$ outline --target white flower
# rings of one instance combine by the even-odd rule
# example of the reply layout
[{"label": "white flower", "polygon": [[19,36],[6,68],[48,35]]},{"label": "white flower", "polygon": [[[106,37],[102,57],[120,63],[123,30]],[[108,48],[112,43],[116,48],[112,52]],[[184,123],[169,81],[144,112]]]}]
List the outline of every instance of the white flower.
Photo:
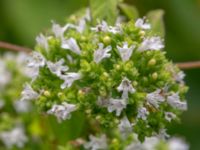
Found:
[{"label": "white flower", "polygon": [[30,111],[31,109],[31,105],[30,101],[18,101],[18,100],[14,102],[13,105],[16,111],[16,112],[21,113],[25,113]]},{"label": "white flower", "polygon": [[61,86],[61,89],[63,89],[67,87],[68,88],[72,86],[70,85],[72,85],[74,81],[79,80],[81,78],[81,74],[80,73],[76,73],[72,72],[70,73],[68,73],[64,75],[60,76],[60,78],[64,80],[64,82]]},{"label": "white flower", "polygon": [[69,28],[75,28],[75,25],[71,24],[67,24],[63,27],[61,27],[58,23],[57,25],[54,21],[52,27],[52,32],[53,32],[56,38],[60,38],[63,39],[64,37],[64,32]]},{"label": "white flower", "polygon": [[60,46],[64,49],[67,49],[79,55],[81,54],[81,51],[79,45],[78,45],[76,40],[74,38],[70,38],[67,40],[62,40],[62,45]]},{"label": "white flower", "polygon": [[109,26],[108,28],[108,32],[110,32],[114,34],[118,34],[119,32],[119,35],[122,31],[121,26],[119,24],[115,26]]},{"label": "white flower", "polygon": [[0,109],[4,107],[5,103],[4,100],[0,99]]},{"label": "white flower", "polygon": [[138,49],[139,51],[152,50],[159,50],[164,48],[163,42],[161,41],[160,37],[151,37],[144,39],[144,41],[143,41]]},{"label": "white flower", "polygon": [[162,97],[161,93],[160,95],[161,91],[160,89],[157,90],[151,93],[147,94],[146,99],[148,103],[149,104],[155,107],[155,108],[159,108],[159,105],[162,101],[163,103],[165,99],[163,95]]},{"label": "white flower", "polygon": [[136,20],[135,25],[137,28],[146,29],[150,29],[151,27],[151,25],[147,23],[145,23],[145,19],[142,19],[140,18]]},{"label": "white flower", "polygon": [[107,150],[108,149],[107,140],[105,135],[101,135],[100,137],[96,137],[92,135],[89,136],[90,140],[90,141],[85,144],[84,147],[85,148],[91,150]]},{"label": "white flower", "polygon": [[119,125],[118,126],[119,130],[123,137],[127,137],[127,135],[128,135],[132,132],[132,128],[133,124],[132,125],[126,116],[124,116],[121,120]]},{"label": "white flower", "polygon": [[114,34],[121,33],[122,31],[121,32],[121,27],[118,23],[116,26],[108,26],[107,22],[105,21],[103,21],[96,26],[97,27],[92,27],[91,30],[97,32],[110,32]]},{"label": "white flower", "polygon": [[55,63],[53,63],[49,61],[48,60],[47,65],[49,69],[51,72],[59,77],[65,72],[69,69],[68,66],[62,64],[64,64],[64,59],[61,59]]},{"label": "white flower", "polygon": [[22,101],[25,100],[32,100],[37,99],[39,95],[37,94],[39,93],[35,92],[29,84],[26,84],[23,91],[21,93],[21,97],[22,95],[21,99]]},{"label": "white flower", "polygon": [[91,30],[97,32],[107,32],[109,28],[106,21],[103,21],[95,27],[92,27]]},{"label": "white flower", "polygon": [[174,74],[174,77],[176,81],[180,83],[184,83],[185,73],[182,71],[177,72],[179,73]]},{"label": "white flower", "polygon": [[43,55],[38,52],[32,52],[31,56],[28,60],[28,67],[43,67],[45,64],[45,58],[42,56]]},{"label": "white flower", "polygon": [[145,138],[145,140],[143,144],[142,142],[142,146],[144,150],[155,150],[157,145],[159,142],[159,138],[155,137],[149,137]]},{"label": "white flower", "polygon": [[94,62],[98,63],[97,64],[103,60],[101,59],[108,58],[112,55],[108,52],[110,52],[112,48],[111,46],[106,46],[108,47],[104,48],[104,44],[103,43],[99,43],[98,45],[99,47],[94,53],[94,57],[93,55]]},{"label": "white flower", "polygon": [[167,97],[167,101],[170,106],[177,109],[182,110],[187,110],[187,103],[185,101],[181,101],[178,93],[173,93],[173,94]]},{"label": "white flower", "polygon": [[170,137],[171,136],[167,134],[166,129],[162,128],[164,129],[160,129],[159,133],[157,135],[158,138],[162,140],[164,140]]},{"label": "white flower", "polygon": [[22,148],[23,148],[25,144],[28,140],[28,138],[26,136],[22,127],[16,127],[10,131],[5,131],[0,133],[0,137],[3,142],[6,146],[8,148],[13,148],[11,147],[15,146],[21,149]]},{"label": "white flower", "polygon": [[123,45],[123,47],[117,46],[117,48],[121,57],[122,61],[125,62],[129,60],[135,47],[135,45],[130,45],[132,46],[128,47],[128,43],[126,42],[124,42]]},{"label": "white flower", "polygon": [[58,104],[53,105],[51,109],[48,111],[47,112],[48,114],[52,114],[56,116],[58,120],[58,122],[61,122],[63,120],[70,119],[71,117],[71,112],[75,111],[77,108],[75,104],[69,104],[66,102],[64,102],[60,105],[56,105]]},{"label": "white flower", "polygon": [[146,120],[147,119],[147,115],[149,115],[149,113],[145,107],[142,107],[138,109],[137,119],[138,118],[142,118],[140,119]]},{"label": "white flower", "polygon": [[44,66],[46,61],[44,57],[38,52],[32,52],[31,56],[28,58],[28,61],[27,66],[28,66],[30,70],[28,70],[32,73],[32,77],[37,77],[39,73],[39,68]]},{"label": "white flower", "polygon": [[81,33],[85,30],[86,24],[86,22],[84,18],[79,20],[79,24],[75,27],[78,32]]},{"label": "white flower", "polygon": [[48,50],[49,46],[48,44],[48,40],[47,37],[46,37],[42,34],[40,34],[40,35],[36,37],[36,41],[38,45],[42,47],[46,50]]},{"label": "white flower", "polygon": [[174,113],[170,112],[165,112],[165,119],[170,122],[171,122],[171,120],[176,118],[176,115]]},{"label": "white flower", "polygon": [[2,88],[10,82],[11,78],[11,73],[7,70],[6,65],[4,61],[0,60],[0,88]]},{"label": "white flower", "polygon": [[172,150],[189,150],[189,145],[188,145],[182,140],[178,138],[173,138],[168,141],[169,149]]},{"label": "white flower", "polygon": [[130,80],[127,78],[125,76],[120,84],[117,88],[118,91],[121,92],[122,92],[122,98],[127,99],[128,97],[128,93],[135,93],[136,90],[134,89],[132,85]]},{"label": "white flower", "polygon": [[158,143],[159,143],[159,139],[158,138],[153,136],[154,137],[146,137],[144,142],[142,143],[136,139],[136,140],[131,143],[131,144],[127,146],[125,150],[155,150]]},{"label": "white flower", "polygon": [[122,111],[122,110],[126,108],[127,103],[125,99],[115,99],[111,98],[109,101],[108,108],[107,107],[108,111],[108,112],[112,112],[116,111],[116,116],[120,116],[120,115]]}]

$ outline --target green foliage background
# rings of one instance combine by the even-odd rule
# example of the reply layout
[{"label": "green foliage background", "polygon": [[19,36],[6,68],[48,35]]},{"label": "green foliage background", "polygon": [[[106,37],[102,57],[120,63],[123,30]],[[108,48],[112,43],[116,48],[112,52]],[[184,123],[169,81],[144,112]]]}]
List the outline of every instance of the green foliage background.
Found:
[{"label": "green foliage background", "polygon": [[[51,26],[50,20],[54,20],[60,23],[64,22],[65,18],[80,8],[87,6],[88,2],[87,0],[0,0],[0,40],[1,40],[33,48],[35,42],[35,38],[40,32],[44,31]],[[164,21],[166,29],[166,33],[165,37],[167,56],[175,62],[196,60],[200,60],[200,0],[128,0],[127,2],[136,6],[139,10],[141,16],[145,15],[148,11],[159,8],[164,9],[165,13]],[[190,88],[189,92],[187,96],[189,106],[189,110],[185,112],[182,118],[182,124],[174,126],[170,128],[170,133],[178,133],[178,134],[186,137],[186,140],[191,144],[191,150],[199,150],[200,148],[200,128],[200,77],[200,69],[186,70],[186,81]]]}]

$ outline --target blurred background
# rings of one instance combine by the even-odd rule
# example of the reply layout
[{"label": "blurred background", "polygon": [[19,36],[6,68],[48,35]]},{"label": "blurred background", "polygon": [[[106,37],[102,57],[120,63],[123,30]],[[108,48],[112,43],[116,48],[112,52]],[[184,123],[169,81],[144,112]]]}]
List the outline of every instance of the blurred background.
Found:
[{"label": "blurred background", "polygon": [[[88,0],[0,0],[0,41],[4,41],[28,47],[33,48],[35,43],[35,37],[40,33],[51,27],[51,19],[62,24],[67,16],[68,16],[77,10],[88,5]],[[166,33],[165,37],[166,49],[168,57],[175,62],[179,62],[196,60],[200,60],[200,0],[131,0],[127,0],[128,3],[133,4],[137,7],[140,13],[140,16],[144,16],[148,11],[160,8],[165,11],[165,15],[164,19],[165,23]],[[192,150],[200,150],[200,69],[193,69],[191,70],[185,70],[186,76],[186,82],[190,89],[187,97],[189,108],[189,110],[182,115],[182,124],[177,124],[169,129],[170,133],[182,136],[188,141]]]}]

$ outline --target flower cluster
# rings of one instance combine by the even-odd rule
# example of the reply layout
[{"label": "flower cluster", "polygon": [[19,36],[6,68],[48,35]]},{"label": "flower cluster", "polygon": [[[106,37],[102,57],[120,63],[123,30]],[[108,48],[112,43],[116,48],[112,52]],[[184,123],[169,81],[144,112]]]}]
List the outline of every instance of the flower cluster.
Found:
[{"label": "flower cluster", "polygon": [[[34,100],[39,109],[43,112],[55,115],[59,122],[71,118],[74,112],[83,112],[90,123],[95,122],[106,130],[112,129],[117,129],[123,138],[128,138],[133,132],[137,134],[140,141],[144,141],[145,137],[149,137],[154,135],[166,137],[165,129],[170,122],[178,120],[181,112],[187,109],[187,104],[185,100],[185,95],[187,88],[183,80],[184,76],[183,72],[181,71],[166,58],[164,49],[164,41],[158,36],[152,36],[151,25],[144,19],[140,19],[126,23],[121,23],[111,27],[105,20],[96,25],[92,25],[90,17],[88,14],[76,20],[72,19],[63,27],[53,22],[52,30],[46,35],[41,34],[36,38],[37,44],[31,58],[28,60],[28,68],[34,70],[32,82],[26,85],[21,95],[21,100]],[[98,149],[106,149],[107,144],[101,144],[105,136],[101,136],[100,140],[90,135],[91,143],[86,144],[86,148],[95,150]]]}]

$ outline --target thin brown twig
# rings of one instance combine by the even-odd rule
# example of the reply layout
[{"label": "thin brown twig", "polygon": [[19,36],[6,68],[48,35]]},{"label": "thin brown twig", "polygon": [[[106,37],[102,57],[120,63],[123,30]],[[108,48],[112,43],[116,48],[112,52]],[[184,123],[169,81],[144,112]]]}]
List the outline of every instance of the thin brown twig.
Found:
[{"label": "thin brown twig", "polygon": [[191,62],[186,62],[176,63],[177,66],[181,69],[189,69],[200,68],[200,61],[195,61]]},{"label": "thin brown twig", "polygon": [[[26,52],[28,53],[32,51],[32,49],[24,47],[9,43],[1,41],[0,42],[0,48],[11,50],[16,51]],[[177,66],[181,69],[191,69],[200,68],[200,61],[195,61],[191,62],[184,62],[176,63]]]},{"label": "thin brown twig", "polygon": [[0,48],[11,50],[21,52],[19,51],[28,53],[32,51],[30,48],[28,48],[24,47],[9,43],[1,41],[0,42]]}]

